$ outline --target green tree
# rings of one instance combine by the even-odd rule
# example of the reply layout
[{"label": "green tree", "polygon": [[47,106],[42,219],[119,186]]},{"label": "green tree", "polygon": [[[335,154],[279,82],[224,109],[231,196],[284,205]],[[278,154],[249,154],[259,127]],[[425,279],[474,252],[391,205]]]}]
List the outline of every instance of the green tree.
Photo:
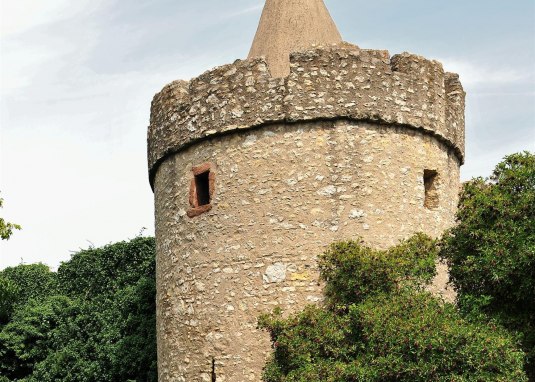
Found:
[{"label": "green tree", "polygon": [[[13,230],[20,230],[21,226],[17,224],[8,222],[1,217],[0,218],[0,239],[3,240],[7,240],[12,236],[13,232]],[[4,200],[0,197],[0,209],[1,207],[2,209]]]},{"label": "green tree", "polygon": [[62,327],[75,313],[76,306],[74,302],[64,296],[47,297],[40,301],[32,300],[15,312],[11,321],[5,325],[0,333],[0,374],[12,380],[22,380],[31,375],[36,365],[46,359],[53,351],[54,340],[57,334],[58,328]]},{"label": "green tree", "polygon": [[100,248],[92,248],[75,253],[69,261],[61,264],[58,270],[58,280],[62,292],[70,296],[88,299],[108,297],[125,287],[134,285],[141,278],[155,278],[155,245],[154,238],[139,237],[129,241],[120,242]]},{"label": "green tree", "polygon": [[361,381],[365,382],[444,381],[527,381],[523,366],[524,353],[515,346],[515,339],[500,326],[464,319],[455,306],[444,302],[425,291],[424,287],[434,274],[434,265],[438,251],[433,240],[423,235],[418,235],[387,251],[379,251],[368,248],[357,242],[334,243],[320,258],[321,277],[326,281],[327,307],[308,306],[303,312],[284,318],[279,311],[260,317],[259,326],[270,331],[274,352],[264,371],[263,380],[267,382],[335,382]]},{"label": "green tree", "polygon": [[19,290],[14,282],[0,275],[0,325],[4,324],[8,322],[11,316],[14,309]]},{"label": "green tree", "polygon": [[56,276],[45,264],[36,264],[26,265],[22,264],[15,267],[8,267],[0,272],[0,325],[7,323],[16,308],[23,305],[33,298],[41,298],[49,295],[53,293],[56,287]]},{"label": "green tree", "polygon": [[56,273],[52,272],[48,266],[39,262],[38,264],[21,264],[17,266],[6,268],[0,272],[0,277],[10,282],[17,290],[13,303],[17,305],[23,305],[31,299],[37,299],[54,294],[57,288],[57,277]]},{"label": "green tree", "polygon": [[412,285],[416,287],[428,284],[436,274],[435,261],[439,255],[436,241],[423,234],[418,234],[396,246],[384,251],[378,251],[365,246],[361,242],[351,241],[335,243],[319,257],[319,265],[322,279],[326,280],[325,293],[331,306],[352,304],[360,302],[371,294],[380,293],[389,293],[398,289],[400,285]]},{"label": "green tree", "polygon": [[477,178],[465,184],[460,200],[457,216],[457,225],[444,236],[441,253],[449,262],[451,279],[459,295],[458,299],[460,307],[466,315],[478,317],[489,317],[522,334],[524,348],[528,355],[528,370],[531,380],[535,380],[535,155],[528,152],[509,155],[497,166],[489,179]]},{"label": "green tree", "polygon": [[0,328],[0,374],[9,381],[40,382],[84,382],[137,381],[149,382],[157,380],[156,357],[155,293],[155,238],[137,238],[130,241],[81,251],[73,255],[71,260],[62,264],[57,274],[40,264],[10,268],[0,273],[0,288],[2,277],[21,291],[8,322]]}]

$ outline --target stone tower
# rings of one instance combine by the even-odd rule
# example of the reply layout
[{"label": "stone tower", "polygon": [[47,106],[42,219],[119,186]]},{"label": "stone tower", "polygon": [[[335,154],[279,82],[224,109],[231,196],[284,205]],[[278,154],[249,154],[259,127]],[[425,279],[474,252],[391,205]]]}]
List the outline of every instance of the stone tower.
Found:
[{"label": "stone tower", "polygon": [[148,137],[149,174],[155,197],[157,252],[157,318],[159,381],[259,381],[270,346],[267,333],[255,329],[258,315],[279,306],[288,313],[322,300],[316,258],[331,242],[361,236],[371,247],[386,248],[420,230],[435,237],[453,223],[459,186],[459,170],[464,154],[464,92],[457,75],[444,72],[441,64],[407,52],[391,57],[387,51],[362,49],[343,41],[322,0],[267,0],[249,58],[210,70],[189,81],[176,81],[164,87],[153,99]]}]

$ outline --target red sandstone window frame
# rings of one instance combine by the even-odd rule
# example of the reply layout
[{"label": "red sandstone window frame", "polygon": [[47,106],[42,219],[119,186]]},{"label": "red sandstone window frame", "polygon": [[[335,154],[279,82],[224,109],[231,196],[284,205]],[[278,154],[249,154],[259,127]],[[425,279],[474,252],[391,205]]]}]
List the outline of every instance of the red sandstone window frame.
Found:
[{"label": "red sandstone window frame", "polygon": [[[189,200],[190,208],[187,213],[188,217],[192,218],[200,215],[211,210],[213,206],[212,202],[215,189],[215,172],[213,171],[213,167],[211,163],[207,162],[197,166],[192,167],[192,174],[193,176],[190,185],[189,196]],[[196,181],[197,177],[208,172],[208,191],[209,203],[205,204],[199,204],[199,200],[197,187],[197,183]]]}]

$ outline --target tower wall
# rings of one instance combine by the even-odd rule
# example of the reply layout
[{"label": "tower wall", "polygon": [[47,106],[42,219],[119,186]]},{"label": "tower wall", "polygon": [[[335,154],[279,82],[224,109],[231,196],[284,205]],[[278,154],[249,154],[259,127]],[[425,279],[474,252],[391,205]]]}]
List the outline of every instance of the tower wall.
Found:
[{"label": "tower wall", "polygon": [[[255,329],[258,315],[279,306],[288,313],[322,300],[316,258],[332,241],[361,237],[369,245],[383,249],[419,231],[438,236],[453,223],[459,187],[459,171],[464,149],[464,93],[456,76],[444,73],[440,64],[408,53],[390,58],[386,51],[364,51],[350,45],[317,49],[291,55],[291,74],[285,78],[272,78],[263,59],[240,61],[208,72],[189,82],[173,82],[154,98],[149,135],[149,169],[155,194],[157,253],[157,320],[159,377],[161,381],[212,381],[212,371],[219,381],[258,381],[270,347],[268,335]],[[198,216],[189,217],[193,169],[209,164],[213,177],[212,209]],[[438,205],[425,207],[424,170],[436,173],[433,193]]]}]

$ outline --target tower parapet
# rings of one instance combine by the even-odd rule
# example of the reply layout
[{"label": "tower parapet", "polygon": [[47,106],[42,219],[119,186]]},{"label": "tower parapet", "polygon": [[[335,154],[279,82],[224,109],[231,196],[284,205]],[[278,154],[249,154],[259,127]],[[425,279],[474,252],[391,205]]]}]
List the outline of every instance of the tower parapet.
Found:
[{"label": "tower parapet", "polygon": [[444,142],[455,154],[462,164],[464,160],[464,91],[456,74],[445,73],[441,64],[417,55],[405,53],[390,57],[388,51],[360,49],[356,46],[347,43],[292,53],[290,57],[290,73],[287,77],[271,78],[268,64],[262,58],[243,60],[213,69],[190,81],[177,81],[168,85],[154,98],[148,137],[149,147],[149,167],[151,182],[159,164],[165,158],[198,141],[241,130],[257,128],[275,123],[291,123],[303,121],[347,119],[357,121],[368,121],[420,130]]}]

